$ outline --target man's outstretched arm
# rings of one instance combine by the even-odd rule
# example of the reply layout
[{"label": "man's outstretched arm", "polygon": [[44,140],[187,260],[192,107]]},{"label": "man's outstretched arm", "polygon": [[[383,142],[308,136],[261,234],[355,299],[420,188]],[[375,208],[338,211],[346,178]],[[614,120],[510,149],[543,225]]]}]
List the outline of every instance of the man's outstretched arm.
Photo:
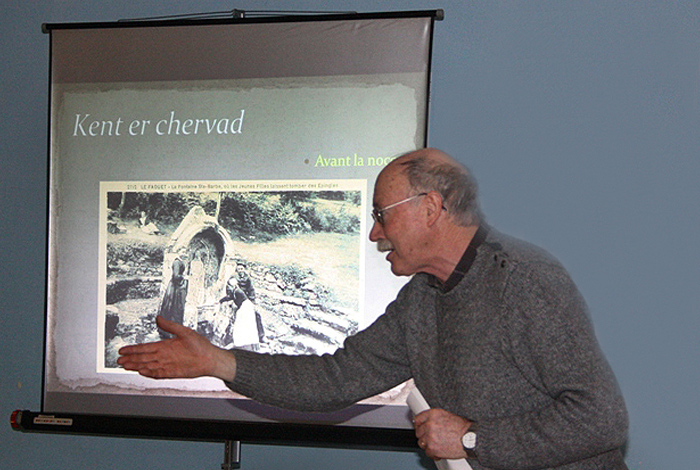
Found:
[{"label": "man's outstretched arm", "polygon": [[190,329],[158,316],[156,320],[159,328],[176,336],[158,342],[127,346],[120,349],[118,362],[124,369],[136,371],[143,376],[160,379],[167,378],[191,378],[205,376],[212,376],[228,382],[234,381],[236,370],[236,361],[233,353],[213,345],[207,339]]}]

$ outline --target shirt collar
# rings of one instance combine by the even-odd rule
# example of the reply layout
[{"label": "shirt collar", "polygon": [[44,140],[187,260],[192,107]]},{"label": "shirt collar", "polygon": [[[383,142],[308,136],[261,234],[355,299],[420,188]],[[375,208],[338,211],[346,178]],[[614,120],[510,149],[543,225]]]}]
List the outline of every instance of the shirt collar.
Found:
[{"label": "shirt collar", "polygon": [[444,284],[439,282],[438,278],[433,278],[433,285],[441,288],[443,292],[448,292],[454,288],[463,278],[467,273],[471,267],[476,257],[477,249],[484,241],[488,233],[488,227],[484,225],[480,225],[477,231],[451,274]]}]

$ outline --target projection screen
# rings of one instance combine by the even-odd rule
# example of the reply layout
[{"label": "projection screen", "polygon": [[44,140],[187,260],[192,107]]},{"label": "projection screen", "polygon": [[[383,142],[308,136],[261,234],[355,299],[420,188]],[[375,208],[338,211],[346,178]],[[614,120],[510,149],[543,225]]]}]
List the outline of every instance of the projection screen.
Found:
[{"label": "projection screen", "polygon": [[[194,329],[221,347],[254,349],[263,353],[322,354],[341,348],[344,338],[365,328],[377,318],[407,279],[393,277],[385,260],[368,239],[373,183],[379,171],[398,154],[426,145],[431,44],[435,12],[300,16],[265,19],[46,25],[51,41],[50,83],[49,208],[45,373],[42,412],[49,413],[238,423],[236,439],[246,440],[246,424],[285,425],[406,431],[412,429],[405,401],[410,382],[337,413],[303,414],[265,406],[233,393],[215,378],[155,381],[125,371],[116,364],[117,351],[122,345],[162,339],[154,320],[159,313]],[[234,300],[235,284],[246,293],[244,307]]]}]

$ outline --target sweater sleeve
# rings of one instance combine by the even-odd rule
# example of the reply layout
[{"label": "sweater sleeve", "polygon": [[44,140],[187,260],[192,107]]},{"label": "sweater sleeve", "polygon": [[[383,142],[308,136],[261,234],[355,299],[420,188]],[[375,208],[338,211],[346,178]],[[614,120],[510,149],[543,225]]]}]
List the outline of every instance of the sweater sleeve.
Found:
[{"label": "sweater sleeve", "polygon": [[226,384],[229,388],[262,403],[300,411],[332,411],[349,406],[360,400],[392,388],[410,378],[410,370],[407,357],[401,315],[395,303],[390,304],[385,313],[366,329],[346,339],[343,346],[333,354],[296,356],[260,354],[244,351],[235,351],[237,369],[234,381]]},{"label": "sweater sleeve", "polygon": [[551,265],[541,269],[530,269],[526,266],[516,266],[512,271],[503,294],[503,349],[534,388],[545,397],[545,405],[514,416],[504,416],[479,422],[479,441],[477,449],[480,463],[488,468],[531,469],[557,467],[587,459],[621,447],[626,440],[627,426],[627,414],[623,400],[614,376],[598,345],[583,299],[564,269],[557,265]]}]

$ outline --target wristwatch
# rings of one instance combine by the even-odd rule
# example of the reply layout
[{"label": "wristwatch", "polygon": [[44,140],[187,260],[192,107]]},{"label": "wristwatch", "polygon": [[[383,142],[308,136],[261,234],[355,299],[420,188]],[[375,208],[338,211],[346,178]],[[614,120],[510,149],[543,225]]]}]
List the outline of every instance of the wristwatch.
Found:
[{"label": "wristwatch", "polygon": [[468,458],[476,458],[475,447],[476,449],[477,441],[476,424],[472,423],[469,428],[467,432],[463,435],[461,440],[463,448],[466,453]]}]

